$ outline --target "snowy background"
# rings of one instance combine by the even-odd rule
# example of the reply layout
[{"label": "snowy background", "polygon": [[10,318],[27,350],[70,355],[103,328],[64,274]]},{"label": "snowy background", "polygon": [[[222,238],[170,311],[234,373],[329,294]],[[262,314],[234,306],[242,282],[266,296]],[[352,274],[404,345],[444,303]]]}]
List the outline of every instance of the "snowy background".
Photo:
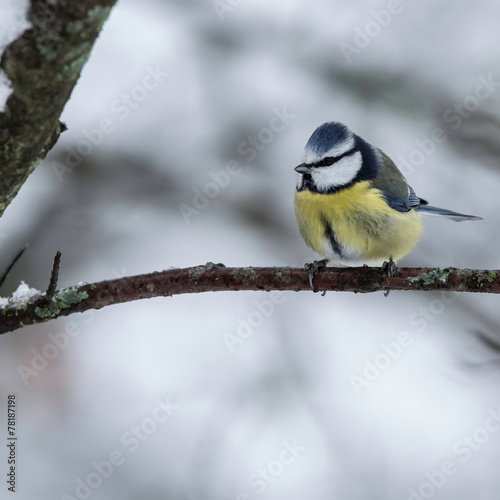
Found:
[{"label": "snowy background", "polygon": [[[428,217],[421,242],[400,264],[499,269],[498,193],[500,189],[500,67],[499,3],[493,0],[420,2],[405,0],[308,2],[301,1],[175,0],[119,0],[61,117],[69,128],[21,190],[0,221],[1,267],[27,242],[29,247],[0,292],[7,297],[22,280],[44,291],[56,250],[62,251],[61,286],[214,261],[231,266],[262,265],[299,266],[313,258],[300,237],[293,214],[294,167],[301,162],[302,149],[317,124],[338,119],[395,159],[419,195],[440,207],[483,216],[485,221],[460,224]],[[385,299],[382,294],[243,293],[239,292],[181,296],[130,303],[32,326],[0,338],[0,407],[6,408],[7,394],[18,394],[18,496],[22,499],[86,498],[265,499],[497,499],[499,490],[500,428],[500,319],[497,296],[393,292]],[[0,45],[10,42],[23,28],[23,1],[0,0]],[[9,93],[4,82],[0,86],[0,107]],[[7,471],[6,454],[1,452],[1,470]],[[280,131],[268,132],[282,115]],[[2,409],[1,432],[6,433],[5,413]]]}]

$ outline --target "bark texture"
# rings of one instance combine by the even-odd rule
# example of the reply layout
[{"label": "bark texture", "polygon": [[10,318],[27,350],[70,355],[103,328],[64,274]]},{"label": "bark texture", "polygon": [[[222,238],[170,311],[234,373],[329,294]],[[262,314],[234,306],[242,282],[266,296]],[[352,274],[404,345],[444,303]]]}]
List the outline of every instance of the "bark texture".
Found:
[{"label": "bark texture", "polygon": [[8,99],[4,112],[0,114],[0,217],[14,198],[29,175],[52,147],[65,127],[59,120],[64,107],[69,98],[96,39],[116,0],[32,0],[28,16],[33,28],[24,32],[5,49],[0,62],[0,66],[11,82],[13,92]]}]

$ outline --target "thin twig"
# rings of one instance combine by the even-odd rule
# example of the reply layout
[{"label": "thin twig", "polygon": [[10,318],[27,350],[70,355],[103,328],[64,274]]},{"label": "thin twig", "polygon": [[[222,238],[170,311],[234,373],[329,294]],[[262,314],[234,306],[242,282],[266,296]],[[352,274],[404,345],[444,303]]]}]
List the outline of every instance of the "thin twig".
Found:
[{"label": "thin twig", "polygon": [[2,286],[5,280],[16,263],[20,258],[21,257],[28,246],[28,244],[24,244],[26,245],[18,251],[18,252],[13,258],[3,273],[0,278],[0,287]]},{"label": "thin twig", "polygon": [[53,266],[50,281],[47,290],[45,294],[45,301],[47,302],[51,300],[55,293],[57,286],[58,279],[60,266],[61,252],[58,250],[54,258]]}]

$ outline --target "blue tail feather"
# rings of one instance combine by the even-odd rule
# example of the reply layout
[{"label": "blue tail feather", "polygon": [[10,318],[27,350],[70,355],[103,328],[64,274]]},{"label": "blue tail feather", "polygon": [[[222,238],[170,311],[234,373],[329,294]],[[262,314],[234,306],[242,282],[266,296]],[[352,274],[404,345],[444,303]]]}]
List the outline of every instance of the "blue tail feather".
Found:
[{"label": "blue tail feather", "polygon": [[484,218],[476,216],[463,214],[455,212],[449,210],[427,205],[421,205],[416,208],[417,212],[428,215],[439,216],[447,218],[458,222],[466,220],[481,220]]}]

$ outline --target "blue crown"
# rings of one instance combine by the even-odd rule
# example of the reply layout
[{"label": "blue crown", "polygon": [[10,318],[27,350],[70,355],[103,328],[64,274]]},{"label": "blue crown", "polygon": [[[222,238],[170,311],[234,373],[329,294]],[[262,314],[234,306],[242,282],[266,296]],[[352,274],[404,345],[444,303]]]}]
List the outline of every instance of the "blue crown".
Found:
[{"label": "blue crown", "polygon": [[324,154],[335,146],[352,138],[353,134],[347,126],[339,122],[328,122],[319,126],[313,133],[306,144],[305,149],[309,150],[320,156]]}]

